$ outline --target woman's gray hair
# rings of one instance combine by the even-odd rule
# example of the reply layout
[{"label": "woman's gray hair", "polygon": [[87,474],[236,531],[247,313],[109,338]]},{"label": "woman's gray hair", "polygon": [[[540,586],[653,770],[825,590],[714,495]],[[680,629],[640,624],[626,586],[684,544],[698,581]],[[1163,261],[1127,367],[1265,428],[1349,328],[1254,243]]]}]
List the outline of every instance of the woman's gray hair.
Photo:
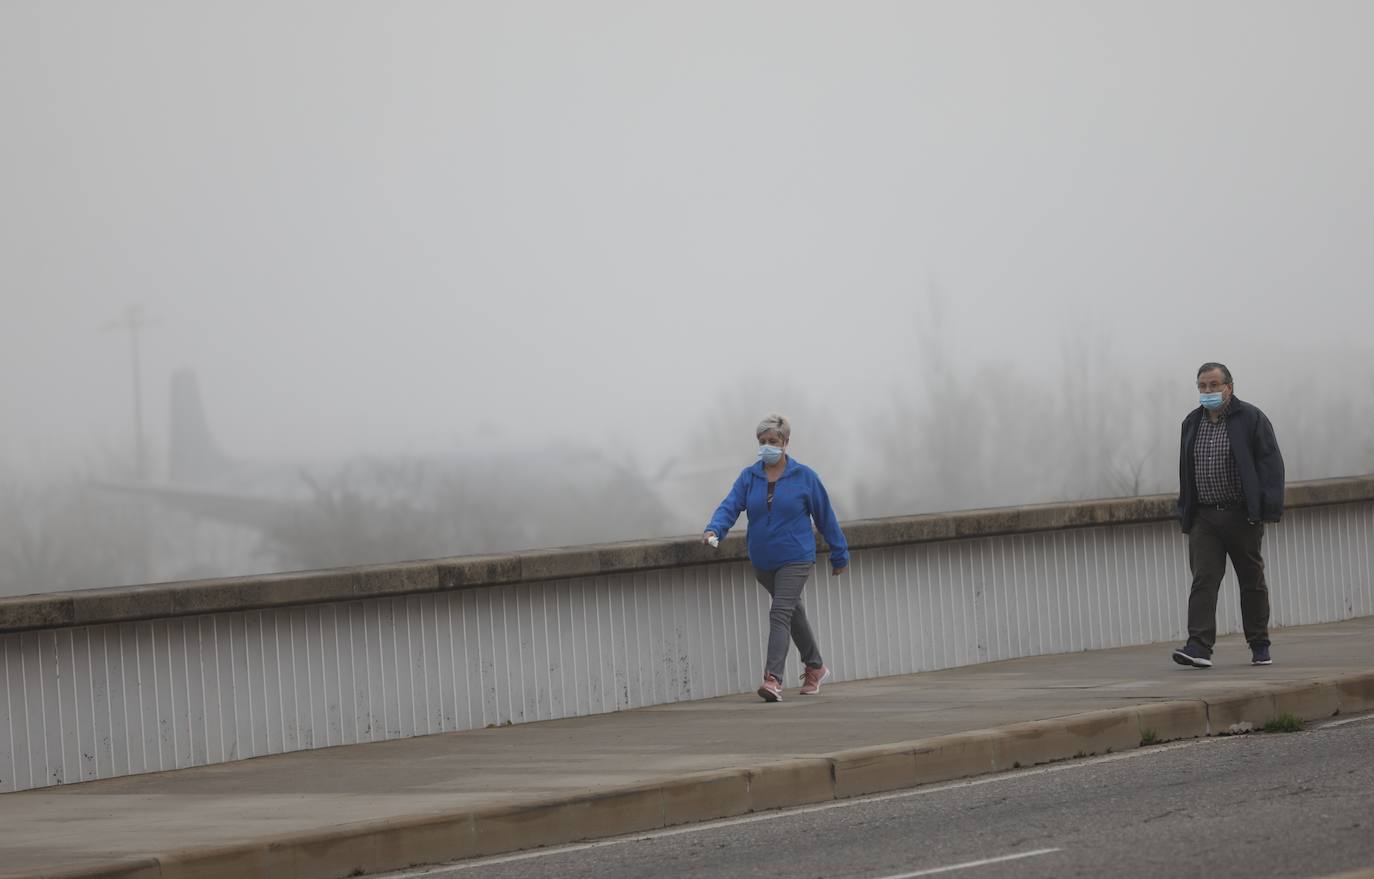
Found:
[{"label": "woman's gray hair", "polygon": [[765,433],[771,431],[777,432],[784,444],[790,439],[790,422],[786,417],[780,414],[769,414],[760,421],[756,429],[756,439]]}]

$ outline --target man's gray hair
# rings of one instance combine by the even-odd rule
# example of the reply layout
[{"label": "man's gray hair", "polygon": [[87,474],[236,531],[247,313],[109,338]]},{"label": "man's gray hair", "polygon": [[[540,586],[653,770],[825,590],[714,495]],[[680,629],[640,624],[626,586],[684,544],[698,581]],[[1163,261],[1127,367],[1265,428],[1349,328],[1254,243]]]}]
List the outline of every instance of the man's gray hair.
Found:
[{"label": "man's gray hair", "polygon": [[1213,370],[1219,370],[1223,375],[1223,379],[1224,383],[1229,385],[1233,383],[1231,372],[1224,364],[1217,362],[1208,362],[1201,365],[1198,370],[1197,375],[1199,377],[1205,372]]},{"label": "man's gray hair", "polygon": [[784,443],[788,443],[790,436],[790,422],[786,417],[780,414],[769,414],[760,421],[756,429],[756,439],[767,432],[774,431],[778,434]]}]

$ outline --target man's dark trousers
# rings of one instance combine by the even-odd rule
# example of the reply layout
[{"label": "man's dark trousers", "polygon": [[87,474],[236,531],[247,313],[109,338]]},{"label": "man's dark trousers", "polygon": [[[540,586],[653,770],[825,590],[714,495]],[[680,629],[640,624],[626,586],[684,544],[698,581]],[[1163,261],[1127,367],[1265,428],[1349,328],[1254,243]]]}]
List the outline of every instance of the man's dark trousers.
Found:
[{"label": "man's dark trousers", "polygon": [[1252,647],[1269,646],[1268,629],[1270,608],[1261,549],[1264,530],[1263,523],[1250,524],[1244,508],[1222,510],[1201,505],[1189,535],[1189,555],[1193,576],[1188,609],[1189,642],[1201,646],[1210,657],[1216,638],[1216,609],[1219,587],[1224,575],[1226,558],[1230,558],[1240,586],[1240,607],[1246,640]]}]

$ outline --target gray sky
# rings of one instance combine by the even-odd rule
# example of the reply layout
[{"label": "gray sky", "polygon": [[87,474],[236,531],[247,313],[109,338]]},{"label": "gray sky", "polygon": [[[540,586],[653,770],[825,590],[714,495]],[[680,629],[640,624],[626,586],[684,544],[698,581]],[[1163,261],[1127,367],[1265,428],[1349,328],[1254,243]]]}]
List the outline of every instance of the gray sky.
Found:
[{"label": "gray sky", "polygon": [[440,449],[483,437],[563,437],[606,444],[673,442],[727,389],[786,378],[849,430],[919,377],[913,330],[932,285],[945,296],[952,369],[1009,361],[1053,380],[1063,345],[1093,336],[1128,370],[1179,376],[1179,415],[1196,402],[1188,381],[1201,359],[1224,358],[1254,393],[1306,352],[1340,350],[1368,358],[1374,313],[1374,55],[1374,4],[1363,2],[723,2],[643,3],[69,2],[0,1],[0,465],[32,469],[129,442],[128,340],[103,326],[136,302],[158,323],[144,337],[148,432],[164,436],[167,375],[178,366],[197,369],[213,427],[230,453],[258,459]]}]

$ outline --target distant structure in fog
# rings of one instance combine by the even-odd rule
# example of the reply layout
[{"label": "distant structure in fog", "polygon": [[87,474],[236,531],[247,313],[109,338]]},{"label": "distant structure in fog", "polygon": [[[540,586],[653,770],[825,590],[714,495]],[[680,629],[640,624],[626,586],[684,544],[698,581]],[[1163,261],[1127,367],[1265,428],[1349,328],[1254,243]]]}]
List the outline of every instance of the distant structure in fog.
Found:
[{"label": "distant structure in fog", "polygon": [[141,361],[139,345],[139,332],[152,325],[145,319],[142,307],[135,305],[128,306],[121,318],[106,325],[106,329],[126,330],[129,334],[132,377],[132,394],[133,432],[135,448],[135,460],[134,477],[141,482],[147,478],[147,461],[142,406],[142,384]]},{"label": "distant structure in fog", "polygon": [[457,447],[441,455],[364,456],[337,462],[236,460],[224,452],[212,433],[194,370],[182,369],[171,375],[167,482],[100,483],[109,492],[156,501],[159,576],[165,579],[245,574],[269,570],[321,568],[641,538],[663,534],[671,515],[653,480],[635,468],[593,449],[569,443],[523,447]]},{"label": "distant structure in fog", "polygon": [[234,464],[220,449],[208,427],[195,373],[189,369],[180,369],[172,374],[170,386],[169,461],[169,479],[176,483],[210,483],[234,471]]}]

